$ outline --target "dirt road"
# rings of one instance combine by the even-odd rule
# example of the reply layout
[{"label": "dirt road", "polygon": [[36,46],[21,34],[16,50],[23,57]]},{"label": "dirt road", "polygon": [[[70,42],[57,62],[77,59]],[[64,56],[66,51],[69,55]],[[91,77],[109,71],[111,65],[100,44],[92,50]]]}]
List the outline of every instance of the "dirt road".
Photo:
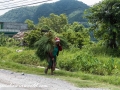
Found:
[{"label": "dirt road", "polygon": [[58,79],[49,78],[42,76],[35,75],[29,74],[18,73],[7,70],[0,69],[0,90],[103,90],[105,89],[91,88],[80,88],[76,87],[73,85],[65,81]]}]

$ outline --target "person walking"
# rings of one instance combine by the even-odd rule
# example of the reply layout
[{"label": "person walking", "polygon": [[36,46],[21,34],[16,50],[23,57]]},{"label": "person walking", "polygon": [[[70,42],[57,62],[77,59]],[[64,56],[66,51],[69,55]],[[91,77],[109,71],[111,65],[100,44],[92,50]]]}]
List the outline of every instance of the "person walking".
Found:
[{"label": "person walking", "polygon": [[60,43],[60,38],[56,37],[55,40],[55,45],[53,49],[54,50],[51,50],[48,54],[47,59],[48,65],[46,69],[45,70],[45,74],[47,74],[49,68],[50,70],[51,68],[51,75],[53,75],[53,71],[55,70],[56,66],[56,61],[58,54],[59,56],[59,51],[62,51],[62,47]]}]

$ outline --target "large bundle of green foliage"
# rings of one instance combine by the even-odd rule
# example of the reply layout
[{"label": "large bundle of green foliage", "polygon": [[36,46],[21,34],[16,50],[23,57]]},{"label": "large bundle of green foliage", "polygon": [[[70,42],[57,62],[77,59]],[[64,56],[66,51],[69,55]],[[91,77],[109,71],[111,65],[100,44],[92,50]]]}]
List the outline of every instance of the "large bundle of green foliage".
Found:
[{"label": "large bundle of green foliage", "polygon": [[51,32],[49,32],[47,33],[35,43],[35,46],[37,46],[36,54],[40,59],[41,60],[47,59],[46,58],[47,53],[51,51],[53,49],[54,45],[53,37],[54,37]]},{"label": "large bundle of green foliage", "polygon": [[[49,32],[45,33],[45,35],[38,40],[35,44],[36,48],[37,46],[36,54],[40,59],[42,61],[46,59],[49,52],[52,51],[55,45],[55,44],[54,40],[56,36],[54,34],[54,32],[53,34],[50,30]],[[63,48],[68,48],[69,44],[68,46],[67,40],[66,40],[62,37],[60,37],[60,44],[61,44]]]}]

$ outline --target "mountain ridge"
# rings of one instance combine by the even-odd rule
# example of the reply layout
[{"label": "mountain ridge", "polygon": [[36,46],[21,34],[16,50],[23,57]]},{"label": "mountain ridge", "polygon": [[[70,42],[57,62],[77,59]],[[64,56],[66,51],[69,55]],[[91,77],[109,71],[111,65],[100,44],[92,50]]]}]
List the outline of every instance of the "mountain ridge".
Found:
[{"label": "mountain ridge", "polygon": [[83,18],[84,12],[84,10],[89,8],[89,6],[80,1],[74,0],[62,0],[52,3],[47,3],[36,6],[26,7],[19,8],[11,10],[5,13],[4,15],[0,16],[0,22],[20,22],[25,23],[23,22],[27,19],[31,19],[30,20],[34,21],[34,23],[38,23],[38,18],[43,17],[41,16],[47,17],[51,14],[49,13],[53,13],[57,15],[63,14],[63,13],[67,15],[69,23],[72,23],[76,21],[79,22],[83,23],[87,23],[87,20]]}]

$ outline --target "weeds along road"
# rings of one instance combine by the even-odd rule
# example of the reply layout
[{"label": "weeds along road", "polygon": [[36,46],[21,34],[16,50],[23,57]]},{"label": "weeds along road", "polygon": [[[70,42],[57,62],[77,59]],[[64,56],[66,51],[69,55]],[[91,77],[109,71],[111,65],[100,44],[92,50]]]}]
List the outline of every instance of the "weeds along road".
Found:
[{"label": "weeds along road", "polygon": [[102,90],[104,89],[92,88],[93,89],[89,88],[78,88],[71,84],[65,81],[58,79],[49,78],[42,76],[34,75],[30,74],[26,74],[18,73],[7,70],[0,69],[0,90]]}]

